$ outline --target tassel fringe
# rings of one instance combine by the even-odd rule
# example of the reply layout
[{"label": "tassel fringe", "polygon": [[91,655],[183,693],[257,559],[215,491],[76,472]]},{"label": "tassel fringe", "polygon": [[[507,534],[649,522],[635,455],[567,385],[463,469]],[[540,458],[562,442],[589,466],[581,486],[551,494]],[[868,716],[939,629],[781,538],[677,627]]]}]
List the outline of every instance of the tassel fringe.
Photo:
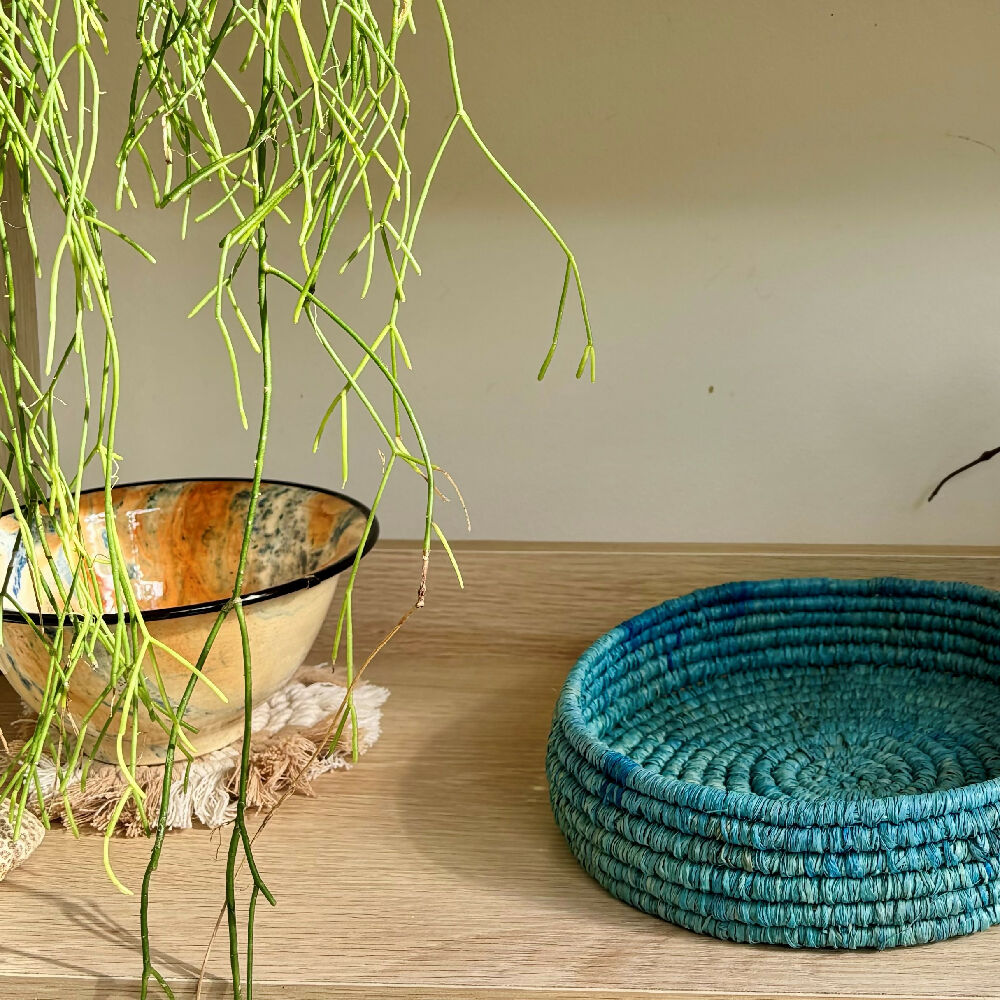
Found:
[{"label": "tassel fringe", "polygon": [[[350,767],[351,733],[348,725],[333,752],[318,751],[347,690],[322,678],[330,676],[327,668],[303,668],[285,688],[254,709],[247,806],[257,809],[271,809],[301,775],[296,791],[313,796],[312,782],[327,771]],[[209,828],[221,827],[235,818],[242,743],[236,743],[188,762],[183,761],[174,765],[167,823],[170,829],[191,828],[196,820]],[[78,829],[105,832],[126,785],[116,764],[92,763],[85,786],[80,786],[81,772],[74,774],[65,799],[57,793],[55,766],[45,757],[39,763],[42,791],[50,818],[67,823],[70,811]],[[378,740],[381,727],[381,709],[389,694],[385,688],[360,683],[354,692],[358,729],[358,751],[363,754]],[[145,794],[144,801],[154,805],[160,801],[164,777],[163,766],[141,766],[136,769],[136,782]],[[134,801],[130,801],[119,817],[115,833],[136,838],[147,833]],[[16,751],[18,744],[12,740],[11,749]]]}]

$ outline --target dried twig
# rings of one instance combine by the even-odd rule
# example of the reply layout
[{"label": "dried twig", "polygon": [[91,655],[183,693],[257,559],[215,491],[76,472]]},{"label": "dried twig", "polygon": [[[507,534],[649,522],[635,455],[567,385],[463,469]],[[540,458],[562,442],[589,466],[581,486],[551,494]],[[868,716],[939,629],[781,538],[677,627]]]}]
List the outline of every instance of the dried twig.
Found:
[{"label": "dried twig", "polygon": [[956,469],[943,478],[931,492],[928,497],[928,502],[932,501],[940,491],[945,484],[962,473],[978,465],[989,461],[1000,453],[1000,446],[992,449],[985,451],[976,459]]}]

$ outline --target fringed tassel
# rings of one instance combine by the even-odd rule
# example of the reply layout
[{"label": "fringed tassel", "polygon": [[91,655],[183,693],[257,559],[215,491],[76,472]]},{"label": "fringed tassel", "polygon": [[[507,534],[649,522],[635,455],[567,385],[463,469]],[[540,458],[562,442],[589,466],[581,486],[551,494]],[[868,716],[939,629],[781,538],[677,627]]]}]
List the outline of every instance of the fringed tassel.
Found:
[{"label": "fringed tassel", "polygon": [[[315,668],[307,668],[272,698],[255,708],[246,804],[254,809],[269,809],[297,782],[296,792],[313,795],[312,781],[329,770],[348,767],[351,747],[350,727],[346,727],[335,749],[321,746],[347,690],[343,687],[318,678],[324,675]],[[234,820],[239,779],[240,742],[174,766],[167,823],[169,828],[189,828],[197,821],[214,829]],[[48,761],[49,780],[42,785],[50,819],[66,821],[67,805],[78,827],[104,833],[126,785],[116,765],[94,762],[82,787],[79,774],[70,782],[65,800],[55,788],[55,768]],[[359,753],[368,750],[380,736],[381,708],[390,693],[384,688],[362,683],[353,691],[357,716]],[[139,766],[134,776],[148,803],[157,803],[161,800],[164,767]],[[115,832],[130,838],[147,834],[134,802],[130,800],[118,819]]]}]

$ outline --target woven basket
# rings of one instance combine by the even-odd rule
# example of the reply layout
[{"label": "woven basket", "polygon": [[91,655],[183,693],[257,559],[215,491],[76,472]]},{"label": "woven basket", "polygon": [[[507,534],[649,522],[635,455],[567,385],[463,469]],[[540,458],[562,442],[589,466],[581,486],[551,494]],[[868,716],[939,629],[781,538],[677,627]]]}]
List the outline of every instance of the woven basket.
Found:
[{"label": "woven basket", "polygon": [[1000,921],[1000,594],[970,585],[893,579],[850,581],[800,579],[723,585],[669,601],[628,621],[599,639],[574,666],[557,705],[548,748],[547,769],[555,818],[583,867],[614,896],[670,922],[726,940],[806,947],[881,948],[918,944],[978,931]]}]

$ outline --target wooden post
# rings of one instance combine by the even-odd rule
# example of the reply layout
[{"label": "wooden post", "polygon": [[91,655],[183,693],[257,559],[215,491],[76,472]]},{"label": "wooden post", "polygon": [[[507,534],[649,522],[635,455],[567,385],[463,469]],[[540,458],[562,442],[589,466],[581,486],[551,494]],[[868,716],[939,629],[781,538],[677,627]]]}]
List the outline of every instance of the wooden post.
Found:
[{"label": "wooden post", "polygon": [[[40,376],[40,357],[38,336],[35,270],[22,207],[19,176],[9,157],[4,169],[4,185],[0,209],[6,229],[13,271],[12,276],[17,314],[17,348],[19,357],[37,381]],[[9,352],[4,350],[0,352],[0,376],[10,391],[13,387],[13,365]],[[3,260],[0,256],[0,287],[3,297],[3,317],[7,316],[8,304],[7,285]],[[0,410],[0,421],[6,434],[6,416]]]},{"label": "wooden post", "polygon": [[[37,382],[40,376],[40,361],[34,264],[21,201],[22,193],[19,174],[11,156],[4,164],[3,193],[0,199],[0,210],[6,229],[13,273],[12,278],[17,314],[17,353]],[[9,351],[0,350],[0,376],[10,392],[13,388],[13,365]],[[3,300],[3,318],[8,315],[9,299],[3,258],[0,254],[0,288]],[[0,408],[0,429],[8,433],[6,416]],[[19,116],[22,112],[22,102],[18,93],[15,97],[15,110]]]}]

